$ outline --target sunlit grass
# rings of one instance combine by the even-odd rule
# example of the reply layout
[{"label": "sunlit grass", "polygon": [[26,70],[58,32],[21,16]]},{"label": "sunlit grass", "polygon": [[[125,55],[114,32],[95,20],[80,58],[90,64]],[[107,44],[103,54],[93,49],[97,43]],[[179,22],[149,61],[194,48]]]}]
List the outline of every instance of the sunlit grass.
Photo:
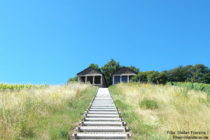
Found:
[{"label": "sunlit grass", "polygon": [[96,88],[90,85],[78,84],[69,84],[71,85],[57,86],[50,86],[39,88],[31,88],[19,90],[12,90],[0,91],[0,139],[7,140],[25,139],[42,140],[52,140],[67,139],[69,131],[75,127],[78,122],[81,118],[84,111],[88,106],[91,100],[96,92]]},{"label": "sunlit grass", "polygon": [[[168,139],[173,139],[167,133],[167,131],[210,131],[210,104],[207,98],[207,93],[199,91],[189,90],[185,88],[178,87],[166,85],[156,85],[148,84],[131,83],[127,84],[120,84],[115,86],[109,87],[117,106],[121,109],[122,115],[128,123],[128,127],[129,126],[133,134],[133,139],[138,140],[152,140],[157,139],[161,140]],[[210,134],[207,135],[210,137]]]},{"label": "sunlit grass", "polygon": [[210,100],[210,84],[198,83],[184,82],[169,82],[166,84],[171,85],[182,87],[189,89],[200,91],[205,91],[203,92],[209,93],[207,95],[209,102]]},{"label": "sunlit grass", "polygon": [[12,90],[19,90],[23,89],[36,88],[47,87],[47,85],[40,85],[26,84],[12,84],[0,83],[0,89],[1,91],[5,90],[3,91],[7,90],[11,91]]}]

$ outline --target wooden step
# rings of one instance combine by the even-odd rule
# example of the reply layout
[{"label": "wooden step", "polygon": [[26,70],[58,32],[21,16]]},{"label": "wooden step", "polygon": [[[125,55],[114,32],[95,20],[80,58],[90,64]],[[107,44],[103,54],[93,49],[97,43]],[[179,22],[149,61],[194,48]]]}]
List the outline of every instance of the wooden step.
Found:
[{"label": "wooden step", "polygon": [[86,114],[86,117],[102,117],[115,118],[119,118],[119,115],[117,114]]},{"label": "wooden step", "polygon": [[82,122],[82,125],[87,126],[123,126],[123,122],[118,121],[120,122],[116,121],[86,121]]},{"label": "wooden step", "polygon": [[83,120],[88,121],[122,121],[122,119],[120,118],[106,118],[102,117],[100,118],[101,117],[96,118],[98,117],[94,118],[92,117],[90,118],[87,117]]},{"label": "wooden step", "polygon": [[118,110],[115,108],[116,109],[112,108],[114,109],[108,109],[110,108],[106,109],[108,108],[103,108],[99,109],[101,108],[97,109],[91,109],[90,107],[89,111],[111,111],[109,112],[114,111],[114,112]]},{"label": "wooden step", "polygon": [[81,132],[125,132],[125,127],[121,126],[81,126],[77,129]]},{"label": "wooden step", "polygon": [[93,132],[95,133],[88,132],[82,133],[80,132],[76,134],[76,138],[81,139],[127,139],[128,137],[129,136],[125,133],[105,133],[97,132],[99,133]]},{"label": "wooden step", "polygon": [[88,114],[119,114],[118,111],[88,111]]}]

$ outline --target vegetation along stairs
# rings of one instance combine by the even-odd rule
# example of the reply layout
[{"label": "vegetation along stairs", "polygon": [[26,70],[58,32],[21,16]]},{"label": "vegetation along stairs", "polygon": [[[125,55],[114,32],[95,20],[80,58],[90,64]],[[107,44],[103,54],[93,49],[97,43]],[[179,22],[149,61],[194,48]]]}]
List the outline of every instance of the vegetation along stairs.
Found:
[{"label": "vegetation along stairs", "polygon": [[85,116],[82,122],[80,122],[79,126],[75,129],[73,135],[72,133],[72,138],[76,140],[95,139],[115,139],[121,140],[128,139],[131,135],[128,131],[128,126],[127,128],[126,124],[121,117],[119,112],[115,105],[111,96],[109,92],[108,88],[99,88],[99,89],[89,108],[85,112],[84,116]]}]

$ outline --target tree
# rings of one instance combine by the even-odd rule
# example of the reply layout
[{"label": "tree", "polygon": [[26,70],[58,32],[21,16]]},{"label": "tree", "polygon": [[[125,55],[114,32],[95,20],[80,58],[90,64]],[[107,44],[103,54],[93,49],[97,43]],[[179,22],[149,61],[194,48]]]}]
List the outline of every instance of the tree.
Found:
[{"label": "tree", "polygon": [[173,69],[167,72],[167,76],[169,80],[169,81],[176,82],[182,82],[186,81],[185,74],[184,70],[182,66],[180,66],[178,67]]},{"label": "tree", "polygon": [[204,78],[205,74],[207,74],[209,71],[208,67],[204,66],[206,65],[200,64],[195,64],[197,65],[193,66],[191,72],[192,70],[192,76],[191,81],[194,82],[200,82],[204,83],[205,82]]},{"label": "tree", "polygon": [[147,75],[148,82],[155,83],[153,84],[158,84],[158,74],[160,74],[156,71],[149,71],[148,70]]},{"label": "tree", "polygon": [[72,82],[76,82],[78,80],[77,77],[78,76],[76,76],[71,78],[66,82],[68,83]]},{"label": "tree", "polygon": [[183,68],[183,72],[185,81],[187,81],[191,82],[193,74],[192,71],[193,66],[192,65],[188,65],[184,67]]},{"label": "tree", "polygon": [[135,72],[138,73],[140,72],[139,68],[137,68],[134,66],[129,66],[131,67],[127,67],[129,68]]},{"label": "tree", "polygon": [[94,69],[97,70],[99,70],[100,69],[98,65],[97,64],[93,64],[93,63],[88,66]]},{"label": "tree", "polygon": [[147,73],[145,72],[140,72],[132,78],[131,81],[138,82],[147,82],[148,81],[147,78]]},{"label": "tree", "polygon": [[166,84],[168,79],[166,73],[164,72],[162,72],[158,74],[157,79],[158,84]]},{"label": "tree", "polygon": [[203,82],[206,83],[210,84],[210,72],[206,74],[204,74],[203,78]]},{"label": "tree", "polygon": [[166,72],[165,72],[167,76],[168,80],[168,81],[175,82],[183,82],[187,81],[192,82],[207,83],[208,81],[208,73],[210,73],[210,71],[208,67],[202,64],[197,64],[193,66],[192,65],[188,65],[183,67],[181,66],[178,67],[173,69]]},{"label": "tree", "polygon": [[113,59],[110,60],[110,61],[101,68],[106,80],[107,84],[107,86],[111,85],[112,83],[112,75],[120,66],[119,62],[117,62]]}]

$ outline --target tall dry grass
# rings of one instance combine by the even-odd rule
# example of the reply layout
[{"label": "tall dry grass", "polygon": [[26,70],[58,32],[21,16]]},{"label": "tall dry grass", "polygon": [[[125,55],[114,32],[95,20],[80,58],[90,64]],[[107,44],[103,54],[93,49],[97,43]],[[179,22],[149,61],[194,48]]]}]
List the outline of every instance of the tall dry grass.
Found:
[{"label": "tall dry grass", "polygon": [[[133,139],[172,139],[172,135],[167,134],[167,131],[201,131],[210,132],[210,103],[207,98],[207,93],[199,91],[189,90],[185,88],[178,87],[166,85],[156,85],[148,84],[131,83],[127,84],[121,84],[114,86],[110,88],[116,103],[118,107],[122,110],[124,118],[130,123],[130,127],[133,132]],[[210,140],[210,133],[207,134]]]},{"label": "tall dry grass", "polygon": [[75,84],[66,85],[62,86],[50,86],[38,88],[34,88],[19,90],[14,90],[0,91],[0,139],[6,140],[25,139],[41,139],[45,140],[58,139],[67,139],[68,131],[74,127],[81,117],[81,113],[87,108],[89,102],[96,92],[96,88],[89,85],[75,83]]}]

